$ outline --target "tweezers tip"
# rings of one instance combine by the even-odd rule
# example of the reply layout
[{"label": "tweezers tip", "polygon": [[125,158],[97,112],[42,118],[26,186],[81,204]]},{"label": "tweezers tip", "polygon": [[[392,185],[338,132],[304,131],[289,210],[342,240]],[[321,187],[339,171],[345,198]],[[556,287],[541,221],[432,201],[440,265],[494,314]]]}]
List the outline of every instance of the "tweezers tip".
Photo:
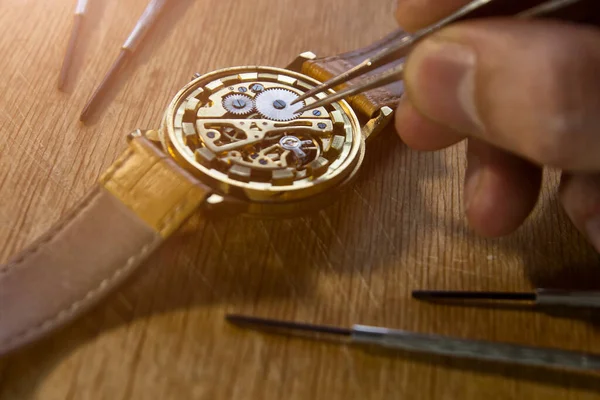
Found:
[{"label": "tweezers tip", "polygon": [[313,88],[304,93],[295,99],[289,105],[293,105],[298,103],[311,97],[324,90],[323,87],[325,87],[324,84]]},{"label": "tweezers tip", "polygon": [[314,107],[310,106],[305,106],[301,108],[296,112],[299,114],[301,114],[312,109]]},{"label": "tweezers tip", "polygon": [[309,93],[311,92],[305,92],[307,93],[303,94],[292,101],[290,104],[291,105],[297,104],[299,102],[304,100],[309,97],[310,97]]}]

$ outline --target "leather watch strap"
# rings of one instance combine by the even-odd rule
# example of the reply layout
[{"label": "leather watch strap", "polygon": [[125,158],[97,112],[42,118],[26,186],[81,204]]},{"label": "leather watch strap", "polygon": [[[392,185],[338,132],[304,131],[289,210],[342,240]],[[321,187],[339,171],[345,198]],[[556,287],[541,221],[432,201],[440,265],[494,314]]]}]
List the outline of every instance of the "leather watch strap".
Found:
[{"label": "leather watch strap", "polygon": [[107,171],[96,185],[71,213],[35,242],[0,268],[0,354],[6,353],[39,338],[64,325],[95,304],[132,273],[202,202],[209,195],[209,189],[181,168],[141,135],[131,138],[128,150]]},{"label": "leather watch strap", "polygon": [[[366,47],[337,55],[333,56],[318,58],[306,61],[302,67],[302,72],[322,82],[330,79],[344,72],[357,65],[369,57],[374,55],[383,49],[392,41],[407,33],[401,30],[396,30],[379,40]],[[374,117],[381,108],[385,106],[395,109],[404,91],[404,87],[401,81],[383,87],[370,90],[366,92],[350,97],[349,102],[354,109],[368,118]],[[398,60],[393,63],[375,70],[350,82],[352,85],[364,79],[369,76],[380,73],[391,66],[399,64],[402,60]],[[346,87],[348,85],[344,84],[337,89]]]}]

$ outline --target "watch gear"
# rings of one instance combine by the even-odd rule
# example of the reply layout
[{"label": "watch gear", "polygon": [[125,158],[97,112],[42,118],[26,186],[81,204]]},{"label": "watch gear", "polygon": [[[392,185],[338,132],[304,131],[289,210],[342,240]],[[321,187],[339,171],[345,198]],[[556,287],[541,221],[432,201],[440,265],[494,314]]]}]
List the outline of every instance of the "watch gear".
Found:
[{"label": "watch gear", "polygon": [[229,163],[237,164],[251,168],[252,170],[265,171],[289,168],[300,169],[320,156],[322,151],[317,141],[308,134],[299,134],[298,136],[279,134],[271,137],[267,137],[262,141],[258,143],[225,153],[225,154],[219,158]]},{"label": "watch gear", "polygon": [[260,92],[255,98],[255,103],[257,111],[265,118],[276,121],[290,121],[301,115],[295,112],[304,106],[304,101],[291,105],[289,104],[300,96],[290,90],[279,88],[271,88]]},{"label": "watch gear", "polygon": [[233,94],[226,95],[223,99],[223,107],[229,112],[233,114],[239,115],[243,115],[251,113],[255,108],[254,104],[254,100],[248,95],[243,94],[239,93],[231,93]]}]

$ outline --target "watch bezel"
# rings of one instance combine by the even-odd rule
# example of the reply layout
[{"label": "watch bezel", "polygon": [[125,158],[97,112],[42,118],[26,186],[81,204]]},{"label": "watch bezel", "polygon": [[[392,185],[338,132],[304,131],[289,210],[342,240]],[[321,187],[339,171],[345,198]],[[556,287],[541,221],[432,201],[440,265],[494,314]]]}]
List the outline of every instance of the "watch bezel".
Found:
[{"label": "watch bezel", "polygon": [[327,193],[329,189],[345,183],[347,179],[356,173],[362,163],[363,156],[365,149],[365,144],[359,118],[348,102],[342,100],[335,106],[341,109],[351,126],[353,138],[352,150],[347,159],[342,164],[338,173],[314,184],[305,187],[297,188],[292,185],[280,189],[278,194],[274,195],[275,190],[266,191],[254,188],[251,184],[247,184],[217,177],[199,163],[191,161],[189,156],[184,156],[184,149],[181,143],[174,139],[176,134],[174,124],[178,109],[188,96],[207,82],[215,80],[224,75],[240,74],[252,71],[268,74],[278,74],[292,77],[314,86],[319,85],[319,81],[298,71],[292,69],[267,66],[237,66],[219,69],[197,76],[180,89],[172,99],[163,116],[159,133],[160,141],[164,150],[179,163],[222,196],[232,196],[236,199],[246,202],[259,203],[269,207],[274,204],[291,204],[316,196],[321,193]]}]

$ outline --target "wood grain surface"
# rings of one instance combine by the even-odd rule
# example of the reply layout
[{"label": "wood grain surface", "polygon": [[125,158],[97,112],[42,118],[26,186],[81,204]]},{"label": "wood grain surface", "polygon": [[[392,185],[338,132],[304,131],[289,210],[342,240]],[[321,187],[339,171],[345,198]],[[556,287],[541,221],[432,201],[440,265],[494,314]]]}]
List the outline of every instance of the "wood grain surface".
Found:
[{"label": "wood grain surface", "polygon": [[[372,324],[410,330],[600,353],[600,332],[591,314],[556,315],[519,308],[466,307],[420,303],[409,297],[412,289],[529,290],[536,287],[597,288],[600,281],[599,258],[573,228],[556,200],[557,173],[551,170],[546,176],[543,195],[533,215],[516,234],[497,240],[482,239],[469,231],[462,213],[462,184],[465,157],[462,144],[442,152],[422,153],[405,148],[391,127],[371,144],[359,179],[340,202],[311,216],[281,221],[234,218],[208,221],[195,217],[162,248],[142,272],[99,306],[58,333],[0,360],[0,399],[276,399],[599,399],[600,376],[402,353],[371,352],[335,343],[273,335],[232,327],[223,320],[227,312],[334,325]],[[75,0],[0,0],[0,257],[3,261],[39,236],[79,201],[83,194],[126,147],[125,135],[134,129],[156,127],[170,99],[194,74],[228,66],[256,64],[283,66],[303,50],[326,56],[364,46],[395,28],[393,0],[247,0],[177,0],[164,15],[95,116],[84,126],[77,117],[146,4],[146,0],[92,0],[66,93],[58,92],[56,85],[75,6]]]}]

